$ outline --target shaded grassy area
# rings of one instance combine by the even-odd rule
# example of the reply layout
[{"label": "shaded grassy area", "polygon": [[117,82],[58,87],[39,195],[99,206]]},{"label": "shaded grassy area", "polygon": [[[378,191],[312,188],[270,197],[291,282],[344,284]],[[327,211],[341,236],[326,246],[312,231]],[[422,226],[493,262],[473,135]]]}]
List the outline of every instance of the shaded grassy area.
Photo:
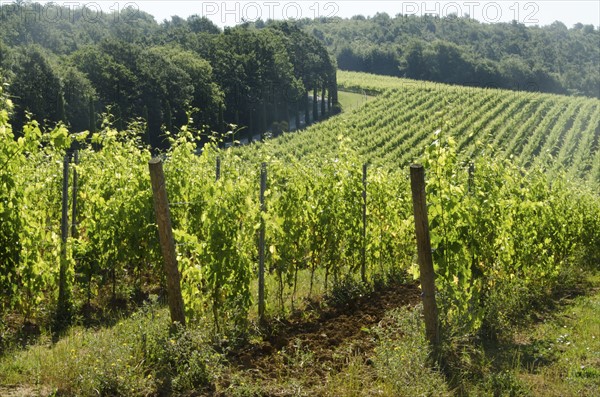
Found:
[{"label": "shaded grassy area", "polygon": [[340,103],[343,112],[347,112],[359,107],[369,101],[375,98],[374,96],[352,92],[346,91],[338,91],[338,102]]},{"label": "shaded grassy area", "polygon": [[600,385],[600,278],[597,274],[590,277],[572,296],[564,295],[551,302],[547,310],[537,311],[533,314],[537,319],[501,341],[483,341],[479,351],[481,355],[477,364],[481,371],[480,379],[463,382],[461,395],[472,396],[485,396],[580,397],[593,397],[599,395]]},{"label": "shaded grassy area", "polygon": [[517,371],[518,378],[534,396],[598,396],[600,392],[600,276],[596,275],[592,279],[589,291],[591,295],[576,297],[558,313],[544,320],[516,338],[518,343],[516,351],[519,364]]}]

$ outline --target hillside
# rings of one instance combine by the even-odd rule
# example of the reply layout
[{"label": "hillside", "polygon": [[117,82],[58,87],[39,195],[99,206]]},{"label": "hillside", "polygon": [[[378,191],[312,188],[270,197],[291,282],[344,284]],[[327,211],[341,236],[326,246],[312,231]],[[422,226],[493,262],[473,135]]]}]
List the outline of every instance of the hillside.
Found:
[{"label": "hillside", "polygon": [[300,159],[306,155],[325,156],[336,143],[340,135],[349,139],[351,147],[357,150],[363,160],[377,165],[396,168],[403,167],[420,157],[435,131],[441,129],[455,138],[465,161],[477,154],[492,154],[496,158],[509,158],[517,165],[528,166],[536,164],[546,167],[550,172],[564,170],[570,175],[584,178],[592,182],[600,182],[600,153],[598,149],[600,134],[600,100],[596,99],[494,89],[483,89],[340,71],[338,75],[338,84],[341,90],[379,92],[377,98],[352,111],[313,126],[304,131],[282,135],[269,144],[274,156],[292,155]]}]

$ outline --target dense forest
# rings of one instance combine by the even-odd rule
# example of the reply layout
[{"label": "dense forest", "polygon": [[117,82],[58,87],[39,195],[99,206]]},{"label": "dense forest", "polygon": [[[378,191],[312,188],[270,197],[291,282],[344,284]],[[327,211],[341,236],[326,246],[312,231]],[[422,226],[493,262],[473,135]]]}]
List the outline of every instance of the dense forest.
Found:
[{"label": "dense forest", "polygon": [[[263,132],[279,121],[286,121],[300,110],[314,109],[318,95],[331,105],[336,102],[335,65],[324,46],[314,37],[285,22],[270,24],[268,28],[260,29],[248,24],[222,31],[207,19],[196,16],[185,19],[174,17],[159,24],[148,14],[131,8],[110,14],[97,13],[90,9],[53,6],[51,16],[47,7],[35,3],[5,4],[0,9],[0,74],[7,84],[15,109],[11,120],[17,132],[30,117],[50,125],[63,121],[76,131],[98,129],[103,120],[100,114],[109,113],[116,128],[122,129],[133,120],[147,121],[145,143],[158,147],[166,145],[163,131],[188,123],[191,112],[193,126],[201,130],[224,132],[227,122],[243,127],[239,135],[249,135]],[[311,92],[314,103],[309,102]]]},{"label": "dense forest", "polygon": [[600,98],[600,31],[592,25],[575,24],[571,29],[557,21],[548,26],[526,26],[515,21],[508,23],[485,24],[468,17],[403,16],[390,17],[387,13],[379,13],[372,17],[355,16],[349,19],[332,18],[308,19],[300,21],[305,30],[321,40],[337,59],[338,67],[343,70],[358,71],[446,83],[587,96]]}]

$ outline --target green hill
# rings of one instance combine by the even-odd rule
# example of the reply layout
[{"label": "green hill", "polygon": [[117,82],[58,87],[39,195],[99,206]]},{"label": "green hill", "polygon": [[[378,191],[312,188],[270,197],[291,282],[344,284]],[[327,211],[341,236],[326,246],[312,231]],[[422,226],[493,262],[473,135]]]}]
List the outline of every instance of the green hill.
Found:
[{"label": "green hill", "polygon": [[598,148],[600,133],[600,100],[596,99],[548,94],[457,86],[359,73],[339,71],[338,82],[340,89],[360,92],[379,93],[377,98],[352,111],[313,126],[301,132],[285,134],[269,143],[274,156],[292,155],[301,158],[307,155],[323,156],[335,146],[340,135],[351,140],[350,144],[364,160],[380,166],[400,167],[418,159],[435,131],[440,129],[456,138],[459,151],[468,158],[493,151],[496,158],[509,158],[519,165],[528,166],[539,164],[554,172],[563,169],[570,175],[596,182],[600,181],[600,155]]}]

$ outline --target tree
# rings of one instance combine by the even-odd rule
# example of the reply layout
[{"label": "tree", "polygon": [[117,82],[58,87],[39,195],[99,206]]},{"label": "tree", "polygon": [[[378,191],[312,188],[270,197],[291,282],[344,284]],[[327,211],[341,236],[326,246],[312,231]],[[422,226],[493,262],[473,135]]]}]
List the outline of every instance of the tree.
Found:
[{"label": "tree", "polygon": [[41,47],[33,45],[22,48],[17,54],[17,59],[12,70],[14,76],[10,83],[10,92],[14,99],[15,105],[15,110],[13,121],[16,131],[20,130],[26,120],[26,112],[30,112],[34,119],[47,121],[52,124],[59,121],[59,112],[62,107],[59,103],[62,96],[62,87],[59,77],[49,62]]},{"label": "tree", "polygon": [[406,77],[416,79],[423,79],[426,75],[427,65],[426,65],[423,53],[425,48],[421,42],[416,40],[412,40],[407,46],[405,50],[403,71]]},{"label": "tree", "polygon": [[176,115],[174,121],[178,124],[182,124],[186,122],[186,115],[187,107],[198,109],[197,113],[193,116],[197,127],[200,128],[204,125],[213,126],[219,125],[219,114],[222,110],[224,100],[222,91],[214,79],[213,69],[209,62],[192,52],[184,50],[179,47],[165,46],[163,47],[153,47],[150,51],[160,55],[165,58],[170,60],[174,65],[183,71],[189,76],[193,92],[187,104],[179,104],[180,108],[175,111]]},{"label": "tree", "polygon": [[87,46],[77,51],[70,56],[70,61],[91,83],[96,91],[100,108],[104,109],[109,106],[118,107],[124,116],[135,114],[133,106],[141,94],[139,81],[140,75],[136,70],[135,61],[140,50],[137,46],[115,41],[105,41],[98,46]]},{"label": "tree", "polygon": [[202,32],[212,34],[218,34],[222,32],[220,30],[211,20],[204,16],[201,17],[197,15],[193,15],[188,17],[187,21],[191,31],[195,33],[199,33]]},{"label": "tree", "polygon": [[81,131],[90,129],[90,101],[94,100],[96,96],[96,92],[90,80],[80,71],[72,65],[64,64],[57,69],[62,83],[64,104],[65,108],[63,121],[69,125],[75,131]]},{"label": "tree", "polygon": [[[316,92],[320,89],[325,88],[331,91],[337,90],[335,79],[336,67],[324,45],[314,37],[308,35],[298,28],[295,24],[288,22],[278,22],[270,25],[270,28],[283,32],[286,38],[284,41],[290,61],[292,65],[294,74],[299,80],[289,96],[289,101],[292,105],[292,108],[304,107],[306,121],[309,121],[308,113],[309,109],[308,96],[308,91],[313,91],[314,100],[316,97]],[[312,107],[316,107],[315,102]]]}]

